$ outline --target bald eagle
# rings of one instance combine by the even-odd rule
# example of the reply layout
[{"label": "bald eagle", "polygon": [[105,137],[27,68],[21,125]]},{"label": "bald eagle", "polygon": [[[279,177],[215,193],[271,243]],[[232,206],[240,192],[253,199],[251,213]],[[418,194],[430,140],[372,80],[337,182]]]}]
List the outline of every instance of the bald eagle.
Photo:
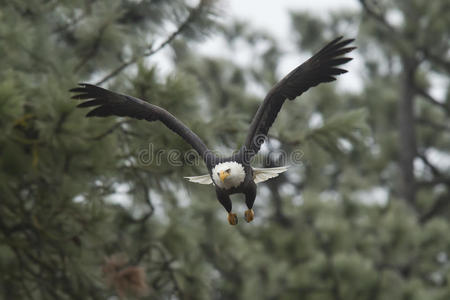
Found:
[{"label": "bald eagle", "polygon": [[228,213],[227,217],[229,224],[234,225],[238,223],[237,215],[232,212],[231,194],[244,193],[247,209],[244,215],[246,221],[251,222],[254,218],[254,212],[252,208],[256,197],[256,184],[277,176],[281,173],[286,171],[288,167],[266,168],[255,168],[251,166],[250,161],[259,151],[277,115],[286,99],[292,100],[309,89],[321,83],[335,81],[335,76],[348,72],[338,67],[348,62],[353,58],[342,57],[357,47],[348,47],[355,39],[344,39],[340,37],[331,41],[314,55],[289,73],[271,89],[258,109],[251,123],[244,145],[230,157],[220,157],[211,152],[200,138],[190,129],[165,109],[140,99],[108,90],[91,84],[82,83],[77,87],[70,90],[70,92],[77,93],[71,98],[84,101],[76,107],[94,107],[86,116],[91,117],[124,116],[151,121],[159,121],[181,137],[195,149],[204,161],[208,170],[208,174],[199,176],[186,177],[190,182],[214,185],[218,201],[222,204]]}]

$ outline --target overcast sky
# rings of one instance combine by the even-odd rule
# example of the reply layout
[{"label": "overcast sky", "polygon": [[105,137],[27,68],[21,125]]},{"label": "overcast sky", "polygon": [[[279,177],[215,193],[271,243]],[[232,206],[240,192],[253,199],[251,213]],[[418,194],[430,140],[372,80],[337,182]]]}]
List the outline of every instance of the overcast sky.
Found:
[{"label": "overcast sky", "polygon": [[[309,56],[299,56],[299,53],[294,44],[292,38],[289,11],[301,11],[324,17],[332,11],[343,10],[361,10],[357,0],[315,0],[311,1],[297,0],[222,0],[220,7],[220,17],[219,22],[226,24],[231,22],[236,19],[244,21],[256,29],[266,31],[272,35],[283,46],[282,49],[285,53],[280,60],[277,74],[280,78],[304,61]],[[237,53],[231,51],[227,52],[227,46],[222,38],[212,35],[199,46],[201,53],[211,56],[224,56],[229,58],[243,67],[252,63],[252,53],[243,49]],[[353,55],[356,59],[347,65],[348,73],[341,77],[338,83],[338,87],[348,90],[359,91],[362,85],[358,73],[358,69],[361,63],[356,55]]]},{"label": "overcast sky", "polygon": [[344,9],[347,10],[359,10],[360,6],[357,0],[269,0],[223,0],[223,6],[225,14],[225,18],[239,18],[247,21],[259,28],[263,28],[272,33],[277,37],[283,38],[287,38],[289,30],[289,25],[290,19],[288,13],[290,10],[310,12],[314,14],[320,14],[325,15],[331,11]]}]

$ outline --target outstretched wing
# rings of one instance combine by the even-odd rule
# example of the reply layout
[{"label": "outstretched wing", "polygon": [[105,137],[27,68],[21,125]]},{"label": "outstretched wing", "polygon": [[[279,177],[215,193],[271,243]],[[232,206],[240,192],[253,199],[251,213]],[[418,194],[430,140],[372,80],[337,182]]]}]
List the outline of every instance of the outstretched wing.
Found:
[{"label": "outstretched wing", "polygon": [[261,182],[268,181],[267,180],[278,176],[289,168],[289,166],[281,166],[283,167],[265,168],[252,168],[253,170],[253,179],[256,184]]},{"label": "outstretched wing", "polygon": [[90,117],[96,116],[101,117],[105,117],[114,115],[119,116],[126,116],[138,119],[144,119],[148,121],[160,121],[180,136],[193,147],[206,162],[206,157],[209,152],[209,150],[199,137],[180,121],[167,111],[160,107],[156,106],[137,98],[117,93],[111,91],[94,85],[82,83],[77,87],[70,90],[69,92],[78,93],[71,98],[84,101],[76,107],[95,107],[85,116]]},{"label": "outstretched wing", "polygon": [[212,175],[207,174],[205,175],[195,176],[183,177],[186,179],[191,182],[202,184],[206,184],[206,185],[210,184],[214,184],[213,183],[211,176]]},{"label": "outstretched wing", "polygon": [[247,161],[257,154],[266,137],[269,129],[275,120],[277,115],[286,99],[292,100],[306,91],[310,88],[324,82],[330,82],[336,80],[335,76],[348,72],[337,67],[353,59],[341,56],[357,48],[355,47],[346,47],[355,39],[349,39],[343,40],[339,37],[329,43],[313,56],[288,74],[271,89],[258,109],[250,126],[243,150]]}]

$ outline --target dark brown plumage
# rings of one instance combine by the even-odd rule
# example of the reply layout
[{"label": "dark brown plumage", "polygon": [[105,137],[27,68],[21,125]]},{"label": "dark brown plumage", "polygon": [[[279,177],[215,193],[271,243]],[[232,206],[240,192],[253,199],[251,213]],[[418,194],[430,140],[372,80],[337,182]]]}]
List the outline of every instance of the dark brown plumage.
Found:
[{"label": "dark brown plumage", "polygon": [[257,154],[261,146],[264,141],[269,129],[275,120],[277,115],[286,99],[292,100],[299,96],[310,88],[324,82],[330,82],[336,80],[334,76],[346,73],[347,71],[336,67],[350,61],[353,58],[340,57],[343,55],[355,49],[355,47],[345,47],[355,39],[348,39],[344,40],[340,37],[332,41],[324,47],[317,53],[305,62],[293,70],[280,81],[270,90],[257,111],[250,126],[245,143],[246,159],[250,159]]},{"label": "dark brown plumage", "polygon": [[205,159],[208,152],[208,149],[201,139],[185,125],[166,110],[158,106],[149,103],[140,99],[130,96],[116,93],[111,91],[91,84],[81,83],[78,87],[71,89],[70,92],[79,93],[71,97],[77,100],[90,100],[83,102],[77,106],[81,108],[86,107],[95,107],[85,116],[90,117],[96,116],[99,117],[105,117],[114,115],[119,116],[126,116],[138,119],[144,119],[148,121],[160,121],[173,131],[183,138],[187,142],[199,153],[201,157]]}]

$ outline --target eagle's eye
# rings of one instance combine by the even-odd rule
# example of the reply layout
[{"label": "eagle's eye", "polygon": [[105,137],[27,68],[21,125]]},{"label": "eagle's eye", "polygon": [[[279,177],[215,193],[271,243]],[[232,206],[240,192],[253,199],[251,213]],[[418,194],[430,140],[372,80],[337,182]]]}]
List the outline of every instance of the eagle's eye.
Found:
[{"label": "eagle's eye", "polygon": [[227,173],[230,173],[231,169],[230,168],[224,171]]}]

